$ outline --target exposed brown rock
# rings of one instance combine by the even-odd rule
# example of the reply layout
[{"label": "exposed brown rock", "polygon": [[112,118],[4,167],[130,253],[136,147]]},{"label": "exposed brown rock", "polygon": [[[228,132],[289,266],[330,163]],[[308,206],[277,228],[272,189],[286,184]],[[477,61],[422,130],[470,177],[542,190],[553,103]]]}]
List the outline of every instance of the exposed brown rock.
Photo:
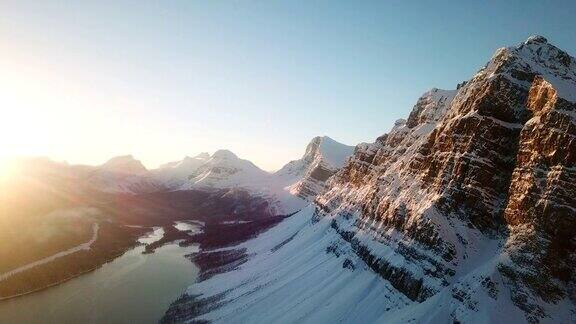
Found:
[{"label": "exposed brown rock", "polygon": [[[372,233],[375,239],[395,247],[395,253],[406,260],[406,268],[394,270],[414,283],[421,279],[414,272],[402,272],[415,266],[427,268],[426,254],[432,251],[440,258],[434,259],[444,271],[428,277],[417,290],[427,294],[417,293],[412,286],[390,275],[383,276],[411,299],[424,299],[434,294],[440,287],[453,281],[450,272],[476,252],[470,236],[477,231],[486,238],[506,240],[498,270],[507,278],[513,302],[525,312],[527,321],[536,322],[549,315],[538,300],[553,304],[566,297],[576,301],[576,148],[576,104],[568,99],[576,99],[576,61],[566,53],[551,45],[542,37],[532,37],[518,46],[498,50],[489,63],[470,80],[458,86],[457,94],[438,98],[436,88],[419,99],[406,122],[400,120],[389,133],[380,137],[372,144],[359,145],[350,160],[329,182],[327,193],[317,198],[317,202],[323,212],[359,216],[354,225],[359,231]],[[369,251],[370,257],[365,260],[371,268],[376,258],[378,267],[387,262]],[[357,235],[352,230],[345,235],[346,241],[355,242]],[[461,298],[463,293],[455,293],[453,297],[465,304],[472,298]],[[463,222],[468,229],[456,226],[456,222]],[[411,249],[400,249],[410,243]]]}]

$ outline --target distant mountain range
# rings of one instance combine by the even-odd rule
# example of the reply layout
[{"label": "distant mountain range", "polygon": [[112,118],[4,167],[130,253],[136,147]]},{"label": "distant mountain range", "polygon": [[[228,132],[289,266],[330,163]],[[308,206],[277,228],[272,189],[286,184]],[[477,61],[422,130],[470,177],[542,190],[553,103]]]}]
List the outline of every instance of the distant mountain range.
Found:
[{"label": "distant mountain range", "polygon": [[202,153],[193,157],[186,157],[180,161],[170,162],[148,171],[141,162],[131,155],[113,157],[101,166],[78,166],[41,159],[35,159],[31,165],[37,169],[41,163],[46,170],[54,171],[64,177],[73,177],[78,180],[77,183],[93,190],[111,193],[139,194],[169,191],[201,189],[210,190],[229,188],[241,188],[265,197],[274,202],[278,212],[290,212],[300,208],[305,201],[295,199],[293,195],[306,199],[312,199],[324,190],[325,181],[340,168],[353,151],[353,147],[342,144],[328,137],[315,137],[307,147],[304,155],[301,159],[290,162],[278,171],[273,173],[264,171],[248,160],[242,159],[229,150],[218,150],[214,154]]}]

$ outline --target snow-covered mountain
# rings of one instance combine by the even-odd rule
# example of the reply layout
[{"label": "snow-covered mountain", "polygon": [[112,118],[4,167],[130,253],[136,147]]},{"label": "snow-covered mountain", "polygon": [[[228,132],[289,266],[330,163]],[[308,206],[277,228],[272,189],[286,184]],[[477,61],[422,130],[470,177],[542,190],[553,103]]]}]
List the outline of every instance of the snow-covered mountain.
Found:
[{"label": "snow-covered mountain", "polygon": [[183,160],[171,162],[161,165],[158,169],[151,170],[155,178],[169,188],[180,188],[188,182],[190,176],[200,167],[206,163],[210,159],[210,155],[207,153],[202,153],[193,157],[186,156]]},{"label": "snow-covered mountain", "polygon": [[308,207],[256,238],[230,249],[244,252],[246,260],[233,271],[216,275],[192,286],[168,311],[164,320],[263,323],[276,322],[323,323],[342,322],[427,323],[573,323],[576,316],[576,106],[576,60],[540,36],[534,36],[519,45],[499,49],[485,67],[453,91],[433,89],[420,98],[406,121],[399,120],[392,130],[372,143],[359,145],[352,156],[338,172],[328,180],[327,189]]},{"label": "snow-covered mountain", "polygon": [[342,144],[326,136],[321,137],[316,137],[307,145],[305,153],[302,159],[291,161],[273,175],[286,185],[291,193],[305,199],[309,199],[314,197],[323,191],[327,179],[343,166],[347,158],[352,155],[355,147]]},{"label": "snow-covered mountain", "polygon": [[233,187],[258,188],[268,183],[270,178],[270,174],[262,170],[248,160],[241,159],[232,152],[228,150],[218,150],[203,163],[192,173],[188,177],[188,181],[181,189],[204,188],[226,188]]},{"label": "snow-covered mountain", "polygon": [[251,162],[240,158],[228,150],[219,150],[211,156],[205,153],[193,158],[187,158],[180,162],[172,162],[152,171],[156,179],[165,186],[174,190],[241,188],[249,191],[258,196],[266,197],[277,207],[277,211],[283,213],[290,213],[304,205],[292,196],[298,196],[304,199],[313,199],[316,195],[324,190],[326,180],[340,168],[353,151],[353,147],[339,143],[328,137],[315,137],[307,147],[304,155],[301,159],[290,162],[277,172],[271,173],[262,170]]},{"label": "snow-covered mountain", "polygon": [[[224,189],[245,190],[251,194],[268,200],[275,213],[291,213],[303,206],[306,201],[300,198],[311,199],[324,188],[325,180],[331,175],[344,163],[345,157],[351,154],[352,148],[336,142],[327,137],[317,137],[308,145],[306,153],[302,159],[288,163],[283,169],[275,173],[263,171],[250,161],[240,158],[228,150],[220,150],[211,155],[204,153],[178,161],[166,163],[155,169],[147,170],[142,163],[131,155],[117,156],[99,166],[70,165],[58,163],[62,172],[68,176],[75,178],[75,182],[87,189],[111,193],[138,194],[155,192],[185,190],[215,190]],[[306,195],[302,194],[306,189]]]},{"label": "snow-covered mountain", "polygon": [[97,190],[112,193],[142,193],[166,190],[166,186],[155,178],[150,171],[146,169],[142,163],[131,155],[125,155],[112,158],[102,165],[94,168],[89,168],[85,177],[90,186]]},{"label": "snow-covered mountain", "polygon": [[258,199],[264,199],[268,201],[270,215],[291,213],[301,208],[306,203],[301,199],[297,198],[284,189],[284,184],[283,180],[268,172],[264,171],[248,160],[242,159],[229,150],[219,150],[200,164],[196,169],[180,181],[181,185],[175,188],[178,190],[211,190],[228,189],[232,192],[241,191],[246,193]]},{"label": "snow-covered mountain", "polygon": [[140,162],[130,155],[116,157],[111,159],[101,166],[92,168],[87,176],[92,186],[99,190],[112,193],[131,193],[135,194],[160,191],[175,190],[208,189],[237,188],[251,189],[255,191],[265,188],[271,183],[271,175],[255,166],[252,162],[238,158],[235,154],[227,150],[219,150],[211,156],[206,152],[193,157],[185,157],[182,161],[169,162],[156,169],[148,170]]}]

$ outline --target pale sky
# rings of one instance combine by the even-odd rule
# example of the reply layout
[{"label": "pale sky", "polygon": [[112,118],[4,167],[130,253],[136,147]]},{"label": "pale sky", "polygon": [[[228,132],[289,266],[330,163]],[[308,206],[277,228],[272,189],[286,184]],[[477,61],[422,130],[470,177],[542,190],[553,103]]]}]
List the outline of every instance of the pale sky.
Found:
[{"label": "pale sky", "polygon": [[467,79],[489,59],[496,48],[521,42],[532,34],[540,34],[573,55],[576,51],[576,10],[573,1],[484,1],[464,5],[459,1],[315,1],[301,0],[279,1],[11,1],[0,0],[0,156],[45,156],[74,163],[99,164],[116,155],[132,154],[150,168],[189,155],[226,148],[268,170],[277,169],[290,160],[300,157],[312,136],[327,135],[348,145],[372,141],[390,129],[396,119],[406,117],[420,94],[433,87],[448,89]]}]

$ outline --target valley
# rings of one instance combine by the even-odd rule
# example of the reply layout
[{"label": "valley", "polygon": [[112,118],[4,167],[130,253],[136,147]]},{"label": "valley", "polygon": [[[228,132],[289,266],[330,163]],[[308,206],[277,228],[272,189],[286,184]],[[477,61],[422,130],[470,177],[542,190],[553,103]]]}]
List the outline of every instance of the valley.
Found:
[{"label": "valley", "polygon": [[[197,277],[198,271],[194,264],[188,261],[185,256],[198,250],[198,246],[181,247],[172,242],[159,248],[152,254],[144,254],[145,246],[140,245],[126,251],[122,255],[90,272],[51,288],[28,295],[0,302],[0,316],[3,321],[14,323],[48,323],[99,322],[114,323],[123,322],[154,323],[162,317],[168,305],[180,295],[184,287],[193,283]],[[144,235],[153,241],[160,239],[163,235]]]},{"label": "valley", "polygon": [[[156,170],[149,172],[130,156],[117,157],[99,168],[66,165],[46,160],[30,160],[22,162],[20,171],[10,182],[2,183],[3,215],[5,241],[0,250],[1,265],[0,284],[0,318],[31,322],[42,312],[49,312],[53,321],[67,321],[83,313],[95,315],[94,320],[100,321],[109,317],[107,309],[115,307],[104,299],[104,292],[89,304],[77,304],[78,312],[67,314],[62,308],[62,302],[69,303],[70,289],[94,290],[93,283],[106,281],[111,268],[139,269],[138,264],[171,258],[162,255],[176,255],[176,261],[185,273],[196,272],[176,289],[172,290],[168,304],[159,304],[154,309],[168,308],[169,304],[178,298],[185,287],[196,280],[235,269],[243,254],[221,254],[211,251],[242,243],[273,227],[305,205],[305,200],[295,197],[282,187],[298,181],[323,158],[316,146],[312,153],[317,155],[291,169],[297,173],[288,178],[258,171],[248,162],[241,161],[231,153],[216,153],[214,160],[202,154],[203,163],[191,163],[189,158],[185,158],[185,163],[170,163],[166,171]],[[204,167],[200,185],[187,183],[188,173],[199,167]],[[40,303],[37,312],[25,313],[17,311],[32,303]],[[237,176],[242,185],[230,187],[230,176]],[[134,319],[160,318],[163,313],[150,317],[145,313]],[[122,288],[124,280],[136,283],[138,279],[118,279],[117,286]],[[110,294],[123,295],[127,293],[114,290]],[[244,167],[248,168],[248,176],[244,176]],[[111,316],[120,316],[118,312],[112,311]],[[154,294],[141,298],[154,298]],[[280,214],[291,209],[292,213]]]}]

